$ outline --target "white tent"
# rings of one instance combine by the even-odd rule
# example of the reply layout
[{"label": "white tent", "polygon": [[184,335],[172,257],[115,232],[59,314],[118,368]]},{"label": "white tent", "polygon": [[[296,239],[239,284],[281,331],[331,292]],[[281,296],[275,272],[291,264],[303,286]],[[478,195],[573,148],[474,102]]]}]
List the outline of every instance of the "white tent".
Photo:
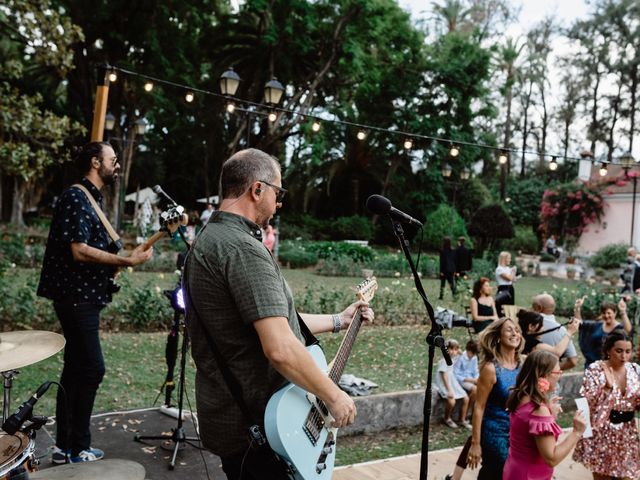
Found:
[{"label": "white tent", "polygon": [[158,202],[159,198],[155,192],[151,188],[147,187],[140,190],[132,193],[125,196],[125,201],[130,202],[136,202],[136,198],[138,204],[142,204],[148,199],[152,205]]},{"label": "white tent", "polygon": [[212,195],[212,196],[200,198],[196,200],[199,203],[210,203],[216,206],[219,202],[219,196],[217,195]]}]

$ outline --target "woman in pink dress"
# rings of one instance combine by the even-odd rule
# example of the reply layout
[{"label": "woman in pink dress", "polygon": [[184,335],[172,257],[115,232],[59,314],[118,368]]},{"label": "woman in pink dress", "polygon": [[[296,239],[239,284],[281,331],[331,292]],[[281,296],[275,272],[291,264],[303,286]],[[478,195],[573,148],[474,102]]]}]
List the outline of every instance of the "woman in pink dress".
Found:
[{"label": "woman in pink dress", "polygon": [[625,332],[614,331],[606,337],[603,347],[604,360],[593,362],[585,372],[581,394],[585,396],[589,404],[593,437],[579,441],[573,456],[574,460],[582,463],[592,472],[594,480],[602,480],[614,477],[622,479],[637,479],[640,475],[640,440],[633,412],[640,407],[640,366],[630,362],[632,351],[632,344],[629,336]]},{"label": "woman in pink dress", "polygon": [[540,350],[532,352],[526,359],[516,380],[516,384],[507,402],[507,409],[510,413],[509,451],[503,472],[503,480],[551,480],[553,473],[553,468],[569,455],[585,430],[586,422],[581,412],[577,411],[573,419],[573,430],[562,442],[558,443],[558,438],[561,433],[561,429],[554,419],[560,409],[558,404],[548,399],[548,393],[554,391],[559,378],[562,373],[557,356],[547,351]]}]

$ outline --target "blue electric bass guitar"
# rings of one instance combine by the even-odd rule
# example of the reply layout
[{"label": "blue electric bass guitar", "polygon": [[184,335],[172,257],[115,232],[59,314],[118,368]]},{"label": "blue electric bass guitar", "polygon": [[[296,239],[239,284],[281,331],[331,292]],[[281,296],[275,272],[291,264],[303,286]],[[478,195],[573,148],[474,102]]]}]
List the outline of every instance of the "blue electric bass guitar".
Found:
[{"label": "blue electric bass guitar", "polygon": [[[265,432],[271,448],[288,463],[296,480],[331,480],[335,459],[337,428],[331,427],[332,419],[324,402],[294,384],[288,384],[273,395],[267,405],[265,413]],[[337,384],[341,377],[349,355],[362,323],[361,313],[357,311],[330,366],[329,367],[320,346],[314,345],[307,348],[320,369],[328,373],[331,380]],[[372,277],[357,286],[357,297],[368,302],[373,298],[377,285],[376,279]]]}]

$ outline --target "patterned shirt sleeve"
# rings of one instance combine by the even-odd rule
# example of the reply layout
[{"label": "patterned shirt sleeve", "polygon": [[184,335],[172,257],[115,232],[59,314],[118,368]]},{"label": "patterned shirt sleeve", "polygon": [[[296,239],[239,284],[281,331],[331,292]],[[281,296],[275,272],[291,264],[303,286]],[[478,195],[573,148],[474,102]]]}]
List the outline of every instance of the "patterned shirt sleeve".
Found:
[{"label": "patterned shirt sleeve", "polygon": [[608,391],[604,388],[606,381],[603,369],[600,362],[594,362],[585,372],[581,392],[587,399],[591,414],[591,423],[594,430],[600,429],[608,423],[610,411],[615,401],[617,395],[619,394],[617,385],[614,385],[612,389]]}]

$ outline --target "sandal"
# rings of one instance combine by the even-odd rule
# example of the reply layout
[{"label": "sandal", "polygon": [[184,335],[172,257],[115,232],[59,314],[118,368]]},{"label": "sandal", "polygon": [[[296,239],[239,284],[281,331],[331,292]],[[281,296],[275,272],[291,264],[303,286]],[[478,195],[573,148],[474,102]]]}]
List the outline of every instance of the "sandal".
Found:
[{"label": "sandal", "polygon": [[453,429],[459,428],[458,427],[458,426],[452,419],[448,418],[449,419],[444,420],[444,424]]}]

